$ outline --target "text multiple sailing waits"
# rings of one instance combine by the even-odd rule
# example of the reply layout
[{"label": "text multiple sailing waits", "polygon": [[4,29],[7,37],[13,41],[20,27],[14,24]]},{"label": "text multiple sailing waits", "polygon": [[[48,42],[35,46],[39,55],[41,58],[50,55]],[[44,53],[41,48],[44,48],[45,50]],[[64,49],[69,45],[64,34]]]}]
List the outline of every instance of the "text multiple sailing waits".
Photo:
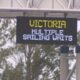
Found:
[{"label": "text multiple sailing waits", "polygon": [[39,29],[32,29],[31,32],[31,34],[25,34],[27,33],[23,34],[22,38],[23,36],[23,40],[30,40],[41,41],[45,41],[43,40],[47,41],[51,41],[49,40],[54,41],[69,41],[69,42],[73,41],[73,36],[71,35],[64,35],[64,30],[57,30],[53,29],[55,30],[51,29],[43,29],[45,30]]}]

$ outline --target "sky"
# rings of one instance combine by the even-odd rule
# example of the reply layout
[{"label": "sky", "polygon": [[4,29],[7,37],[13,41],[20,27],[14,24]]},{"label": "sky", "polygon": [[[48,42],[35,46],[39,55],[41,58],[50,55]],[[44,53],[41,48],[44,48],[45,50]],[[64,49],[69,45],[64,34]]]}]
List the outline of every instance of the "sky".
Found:
[{"label": "sky", "polygon": [[80,19],[77,23],[77,31],[80,31]]}]

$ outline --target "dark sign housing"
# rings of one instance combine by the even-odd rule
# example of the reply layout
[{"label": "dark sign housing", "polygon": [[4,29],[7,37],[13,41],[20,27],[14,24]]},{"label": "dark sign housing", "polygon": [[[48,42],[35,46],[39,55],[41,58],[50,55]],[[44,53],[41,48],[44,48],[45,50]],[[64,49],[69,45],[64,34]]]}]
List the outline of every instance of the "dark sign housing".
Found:
[{"label": "dark sign housing", "polygon": [[69,44],[73,45],[76,44],[77,40],[77,19],[69,18],[53,18],[37,17],[17,17],[17,28],[16,32],[17,36],[17,43],[25,43],[23,44],[30,43],[37,43],[44,44],[42,43],[48,44],[46,43],[57,44]]}]

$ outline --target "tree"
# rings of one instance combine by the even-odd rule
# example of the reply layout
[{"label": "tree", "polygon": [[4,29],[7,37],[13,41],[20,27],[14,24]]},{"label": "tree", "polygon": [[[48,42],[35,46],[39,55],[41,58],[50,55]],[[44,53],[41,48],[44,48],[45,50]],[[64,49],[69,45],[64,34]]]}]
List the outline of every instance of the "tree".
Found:
[{"label": "tree", "polygon": [[[20,44],[16,44],[16,39],[15,41],[16,35],[16,20],[14,19],[1,19],[1,20],[0,24],[1,22],[0,32],[1,36],[0,37],[0,41],[3,41],[0,44],[0,54],[1,52],[0,56],[1,58],[0,63],[4,71],[3,73],[2,80],[4,80],[4,79],[7,80],[8,77],[8,79],[12,80],[14,76],[15,80],[21,79],[24,80],[42,80],[40,79],[47,80],[57,80],[57,77],[55,76],[59,76],[59,59],[58,54],[55,50],[55,48],[56,46],[52,44],[48,45],[49,44],[44,45],[40,44],[26,44],[28,45]],[[16,63],[15,69],[12,65],[11,67],[10,64],[7,60],[8,58],[15,57],[12,55],[15,55],[19,58],[21,54],[25,55],[20,57],[23,57],[21,58],[22,60],[18,59],[16,62],[14,58],[14,62]],[[7,78],[5,79],[5,75]],[[23,59],[24,59],[25,59],[24,62]],[[4,63],[4,64],[1,63],[5,62]],[[6,68],[3,68],[4,67]]]},{"label": "tree", "polygon": [[[58,58],[56,58],[55,50],[53,49],[55,49],[55,45],[34,45],[36,46],[32,45],[27,46],[29,47],[28,50],[27,56],[28,54],[27,59],[28,59],[27,62],[27,68],[26,69],[28,70],[27,75],[27,80],[38,80],[40,75],[41,75],[44,77],[42,78],[47,77],[47,80],[49,78],[49,80],[55,77],[57,75],[54,76],[53,74],[51,78],[48,77],[50,76],[50,75],[54,73],[54,74],[58,72],[55,72],[59,70],[56,70],[59,69],[58,66],[58,60],[59,62]],[[56,67],[58,68],[54,71],[54,70]]]},{"label": "tree", "polygon": [[15,68],[12,68],[8,65],[6,65],[6,67],[4,71],[2,76],[2,80],[23,80],[24,78],[22,74],[23,74],[23,66],[22,59]]}]

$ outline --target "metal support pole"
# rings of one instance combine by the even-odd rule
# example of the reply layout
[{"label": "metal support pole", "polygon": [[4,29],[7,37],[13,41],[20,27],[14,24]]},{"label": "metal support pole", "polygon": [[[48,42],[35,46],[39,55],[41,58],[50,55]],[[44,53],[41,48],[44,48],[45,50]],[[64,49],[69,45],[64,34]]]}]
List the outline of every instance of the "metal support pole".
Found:
[{"label": "metal support pole", "polygon": [[76,80],[80,80],[80,53],[78,54],[77,52],[76,60],[77,58],[76,65]]},{"label": "metal support pole", "polygon": [[67,56],[67,54],[61,54],[61,55],[60,59],[61,57],[60,62],[60,80],[66,80],[67,77],[69,72],[68,69],[68,59],[66,58]]},{"label": "metal support pole", "polygon": [[[68,54],[67,54],[69,51],[69,47],[67,46],[63,46],[61,47],[61,51],[60,64],[60,80],[66,80],[69,72],[68,67],[69,67],[68,62],[68,58],[67,60]],[[64,17],[66,18],[67,17],[67,13],[64,13]]]},{"label": "metal support pole", "polygon": [[76,59],[76,80],[80,80],[80,46],[77,46],[76,49],[76,54],[77,52]]},{"label": "metal support pole", "polygon": [[52,0],[52,8],[54,8],[54,0]]},{"label": "metal support pole", "polygon": [[[67,77],[69,72],[69,69],[68,69],[69,65],[68,65],[68,59],[67,59],[68,54],[66,52],[68,52],[68,48],[64,47],[61,48],[61,57],[60,57],[60,80],[66,80]],[[65,53],[64,53],[65,52]]]},{"label": "metal support pole", "polygon": [[11,8],[13,8],[13,0],[11,0]]}]

